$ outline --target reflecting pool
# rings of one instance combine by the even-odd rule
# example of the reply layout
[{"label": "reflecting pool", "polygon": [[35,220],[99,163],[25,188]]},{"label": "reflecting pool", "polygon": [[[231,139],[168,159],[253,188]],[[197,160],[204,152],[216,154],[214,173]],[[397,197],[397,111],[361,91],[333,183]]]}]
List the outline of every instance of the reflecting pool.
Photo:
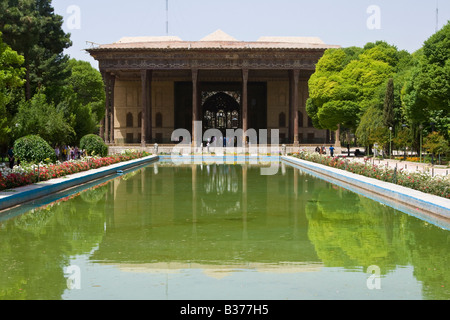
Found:
[{"label": "reflecting pool", "polygon": [[200,299],[260,299],[275,300],[298,299],[450,299],[450,234],[449,230],[400,211],[284,164],[276,176],[260,175],[260,165],[228,164],[176,165],[158,162],[103,181],[85,190],[75,190],[52,202],[45,201],[24,211],[24,207],[2,213],[0,217],[0,299],[153,299],[157,300]]}]

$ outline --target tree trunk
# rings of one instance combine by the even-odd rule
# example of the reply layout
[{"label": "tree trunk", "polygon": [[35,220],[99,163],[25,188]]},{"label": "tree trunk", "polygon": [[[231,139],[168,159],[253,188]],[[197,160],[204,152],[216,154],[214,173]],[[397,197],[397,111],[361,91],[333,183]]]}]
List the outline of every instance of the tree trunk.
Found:
[{"label": "tree trunk", "polygon": [[28,64],[26,67],[26,75],[25,92],[25,97],[27,101],[30,100],[31,100],[31,91],[30,74],[30,67]]}]

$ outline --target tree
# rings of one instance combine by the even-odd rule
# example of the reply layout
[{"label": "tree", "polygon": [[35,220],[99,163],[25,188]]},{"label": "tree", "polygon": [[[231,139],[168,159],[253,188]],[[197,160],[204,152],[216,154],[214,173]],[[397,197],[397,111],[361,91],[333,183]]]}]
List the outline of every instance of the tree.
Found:
[{"label": "tree", "polygon": [[407,127],[402,127],[402,129],[398,131],[393,141],[397,147],[399,147],[405,151],[404,156],[405,160],[406,158],[406,148],[411,145],[412,141],[411,129]]},{"label": "tree", "polygon": [[97,133],[99,120],[104,117],[105,94],[103,80],[99,71],[95,70],[88,62],[72,59],[69,61],[70,75],[66,81],[64,96],[64,100],[58,105],[58,109],[62,110],[66,118],[74,119],[70,123],[75,132],[73,139],[70,143],[78,145],[82,137],[89,134]]},{"label": "tree", "polygon": [[384,42],[369,43],[363,48],[331,49],[326,51],[324,55],[317,64],[316,71],[311,77],[309,81],[310,97],[307,103],[307,114],[312,118],[314,126],[321,129],[335,130],[340,125],[355,131],[363,114],[367,111],[369,107],[379,102],[378,92],[388,79],[393,77],[399,65],[406,62],[408,54]]},{"label": "tree", "polygon": [[61,145],[69,143],[75,134],[74,130],[69,123],[71,119],[67,119],[62,111],[57,109],[52,103],[48,103],[46,97],[43,93],[38,92],[28,101],[22,101],[19,107],[19,110],[14,120],[15,126],[13,129],[13,134],[16,139],[32,134],[33,135],[38,135],[49,143],[54,146]]},{"label": "tree", "polygon": [[[362,146],[366,146],[370,150],[370,146],[376,143],[380,143],[379,139],[380,135],[380,128],[386,128],[383,123],[383,114],[381,110],[375,104],[367,109],[361,118],[361,119],[355,134],[359,142]],[[381,148],[385,145],[380,144]]]},{"label": "tree", "polygon": [[435,155],[440,155],[449,152],[450,148],[448,142],[444,137],[444,136],[440,134],[437,132],[433,132],[427,136],[425,140],[424,146],[425,150],[427,150],[431,153],[433,158],[434,158]]},{"label": "tree", "polygon": [[10,123],[10,119],[6,107],[11,98],[12,91],[23,86],[24,82],[23,77],[25,72],[23,67],[21,67],[24,61],[24,58],[10,48],[2,39],[2,34],[0,31],[0,145],[6,144],[11,130]]},{"label": "tree", "polygon": [[3,33],[5,41],[15,50],[25,57],[26,79],[26,85],[25,96],[28,101],[39,89],[46,88],[49,100],[59,100],[61,92],[58,90],[63,87],[62,82],[66,78],[68,73],[67,65],[68,57],[62,52],[67,48],[71,46],[70,35],[65,33],[62,29],[63,18],[55,14],[50,0],[3,0],[0,4],[0,29]]},{"label": "tree", "polygon": [[[426,127],[428,132],[433,132],[432,123],[436,123],[432,119],[438,112],[440,119],[448,119],[450,110],[450,21],[443,28],[428,39],[424,44],[423,48],[415,54],[415,66],[411,71],[404,88],[402,92],[402,99],[406,116],[414,123],[422,124]],[[449,138],[450,140],[447,121],[441,121],[439,129],[448,141]]]}]

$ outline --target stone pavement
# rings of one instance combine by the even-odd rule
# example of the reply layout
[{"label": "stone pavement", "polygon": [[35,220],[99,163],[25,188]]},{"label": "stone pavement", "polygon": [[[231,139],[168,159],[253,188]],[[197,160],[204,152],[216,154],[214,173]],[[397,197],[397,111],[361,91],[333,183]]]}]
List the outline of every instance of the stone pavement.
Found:
[{"label": "stone pavement", "polygon": [[[380,166],[384,166],[388,168],[392,168],[393,169],[397,167],[398,170],[403,169],[403,171],[414,172],[424,172],[429,174],[433,176],[441,175],[442,176],[448,176],[450,173],[450,168],[446,166],[440,165],[436,165],[432,166],[431,164],[406,161],[390,159],[385,159],[381,160],[377,159],[374,160],[372,159],[367,162]],[[356,161],[364,164],[364,157],[361,158],[348,158],[352,161]]]}]

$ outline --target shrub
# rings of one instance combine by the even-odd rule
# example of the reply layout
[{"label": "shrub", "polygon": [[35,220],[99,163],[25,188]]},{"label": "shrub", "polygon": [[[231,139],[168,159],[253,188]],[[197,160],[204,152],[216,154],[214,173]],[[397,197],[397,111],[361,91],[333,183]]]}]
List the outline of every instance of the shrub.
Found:
[{"label": "shrub", "polygon": [[14,152],[16,157],[21,161],[33,163],[56,161],[56,155],[53,149],[44,139],[37,135],[29,135],[18,139],[14,144]]},{"label": "shrub", "polygon": [[80,141],[80,148],[85,150],[88,155],[94,156],[99,156],[103,157],[107,156],[108,152],[108,147],[99,136],[92,134],[91,134],[84,136]]}]

